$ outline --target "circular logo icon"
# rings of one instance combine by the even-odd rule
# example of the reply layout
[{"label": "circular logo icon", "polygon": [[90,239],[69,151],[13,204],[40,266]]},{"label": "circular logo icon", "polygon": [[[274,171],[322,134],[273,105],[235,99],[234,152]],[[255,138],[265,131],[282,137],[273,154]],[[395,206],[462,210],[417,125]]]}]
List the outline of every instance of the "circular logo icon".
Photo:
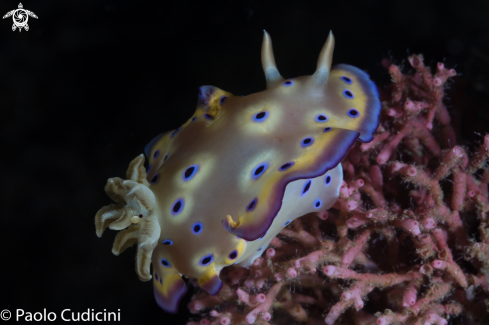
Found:
[{"label": "circular logo icon", "polygon": [[18,9],[13,15],[13,19],[16,24],[18,27],[23,26],[27,23],[28,17],[28,16],[25,10],[21,9]]},{"label": "circular logo icon", "polygon": [[18,8],[19,9],[15,9],[8,12],[3,16],[3,19],[10,17],[12,17],[13,20],[12,31],[19,30],[19,33],[24,28],[27,32],[29,29],[28,20],[29,16],[38,19],[37,15],[31,11],[24,9],[22,4],[20,2]]},{"label": "circular logo icon", "polygon": [[2,310],[0,314],[0,318],[5,321],[8,321],[11,317],[11,312],[9,310],[5,309],[6,310]]}]

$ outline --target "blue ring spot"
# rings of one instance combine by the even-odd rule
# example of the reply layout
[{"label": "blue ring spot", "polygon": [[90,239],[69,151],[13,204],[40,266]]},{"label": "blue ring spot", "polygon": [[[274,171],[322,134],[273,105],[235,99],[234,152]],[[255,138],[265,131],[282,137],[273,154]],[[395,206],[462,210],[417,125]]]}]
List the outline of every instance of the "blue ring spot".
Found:
[{"label": "blue ring spot", "polygon": [[355,118],[359,116],[361,114],[355,109],[351,109],[348,111],[348,115],[353,118]]},{"label": "blue ring spot", "polygon": [[345,82],[349,84],[353,83],[352,82],[352,79],[348,77],[344,76],[341,76],[341,79]]},{"label": "blue ring spot", "polygon": [[288,80],[284,82],[283,85],[287,87],[293,85],[293,81]]},{"label": "blue ring spot", "polygon": [[328,117],[326,115],[320,114],[316,117],[315,121],[316,120],[317,122],[321,122],[320,123],[328,121]]},{"label": "blue ring spot", "polygon": [[147,169],[147,174],[149,172],[152,166],[150,163]]},{"label": "blue ring spot", "polygon": [[265,234],[259,238],[257,239],[259,240],[263,239],[268,233],[269,231],[268,229]]},{"label": "blue ring spot", "polygon": [[150,182],[153,184],[156,184],[158,182],[159,178],[159,174],[155,174],[152,178]]},{"label": "blue ring spot", "polygon": [[255,168],[253,172],[252,173],[252,178],[258,179],[266,170],[268,166],[268,164],[266,163],[262,163],[262,164]]},{"label": "blue ring spot", "polygon": [[325,179],[326,186],[327,185],[329,185],[331,181],[331,176],[329,175],[327,175]]},{"label": "blue ring spot", "polygon": [[195,121],[197,117],[195,116],[194,116],[191,121],[194,122]]},{"label": "blue ring spot", "polygon": [[214,118],[210,115],[208,114],[204,114],[204,116],[205,118],[210,120],[214,120]]},{"label": "blue ring spot", "polygon": [[198,165],[193,165],[189,167],[188,167],[183,174],[183,179],[184,181],[188,181],[194,177],[197,172],[199,168]]},{"label": "blue ring spot", "polygon": [[169,155],[169,154],[168,152],[163,161],[164,162],[168,159]]},{"label": "blue ring spot", "polygon": [[310,146],[314,141],[314,139],[310,137],[303,139],[301,143],[301,146],[304,147]]},{"label": "blue ring spot", "polygon": [[263,245],[262,247],[261,247],[256,251],[261,251],[263,249]]},{"label": "blue ring spot", "polygon": [[167,267],[169,268],[171,267],[171,263],[167,260],[165,259],[161,259],[160,263],[163,267]]},{"label": "blue ring spot", "polygon": [[305,185],[303,189],[302,193],[301,197],[302,196],[308,192],[310,188],[312,181],[310,180],[308,180]]},{"label": "blue ring spot", "polygon": [[170,136],[171,139],[177,132],[181,130],[181,127],[177,128]]},{"label": "blue ring spot", "polygon": [[332,127],[326,127],[326,129],[325,127],[323,131],[325,132],[328,132],[332,130]]},{"label": "blue ring spot", "polygon": [[154,159],[158,157],[160,152],[161,151],[157,150],[154,152],[153,159]]},{"label": "blue ring spot", "polygon": [[289,162],[283,165],[278,169],[281,171],[283,171],[288,169],[294,165],[294,162]]},{"label": "blue ring spot", "polygon": [[290,224],[292,220],[289,220],[285,222],[283,226],[285,227],[286,226]]},{"label": "blue ring spot", "polygon": [[192,232],[195,234],[200,234],[202,231],[203,227],[201,222],[199,222],[195,223],[192,227]]},{"label": "blue ring spot", "polygon": [[155,280],[158,281],[159,279],[158,275],[155,271],[154,276],[155,274]]},{"label": "blue ring spot", "polygon": [[201,259],[200,264],[200,266],[206,266],[210,264],[213,260],[214,259],[213,254],[209,254],[205,256]]},{"label": "blue ring spot", "polygon": [[161,243],[164,245],[169,246],[173,245],[173,241],[169,240],[165,240]]},{"label": "blue ring spot", "polygon": [[261,111],[263,112],[256,113],[252,118],[254,122],[256,122],[260,123],[267,119],[269,114],[268,111]]},{"label": "blue ring spot", "polygon": [[254,210],[254,209],[256,206],[257,202],[257,198],[256,198],[252,200],[249,204],[246,209],[246,211],[250,212],[250,211]]},{"label": "blue ring spot", "polygon": [[319,199],[317,199],[314,204],[314,206],[316,209],[321,207],[322,205],[322,201]]},{"label": "blue ring spot", "polygon": [[184,205],[184,200],[182,199],[178,199],[174,204],[172,208],[172,214],[175,215],[179,214],[183,209]]},{"label": "blue ring spot", "polygon": [[349,90],[347,89],[343,91],[344,96],[348,98],[349,99],[355,98],[354,97],[354,96],[352,92]]},{"label": "blue ring spot", "polygon": [[237,250],[235,250],[229,254],[228,258],[232,260],[236,259],[238,255],[238,254]]},{"label": "blue ring spot", "polygon": [[226,100],[227,96],[222,96],[220,99],[220,105],[223,105],[224,101]]}]

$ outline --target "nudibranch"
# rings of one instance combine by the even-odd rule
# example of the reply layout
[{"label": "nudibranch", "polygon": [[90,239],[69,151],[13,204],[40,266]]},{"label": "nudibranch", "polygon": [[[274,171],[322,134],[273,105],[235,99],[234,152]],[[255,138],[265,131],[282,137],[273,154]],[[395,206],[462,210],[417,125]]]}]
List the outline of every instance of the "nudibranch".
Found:
[{"label": "nudibranch", "polygon": [[367,74],[353,66],[341,64],[331,68],[334,40],[331,32],[319,56],[316,72],[312,75],[288,79],[283,79],[276,66],[270,37],[265,31],[261,56],[267,84],[267,90],[245,96],[237,96],[212,86],[200,87],[197,108],[194,115],[184,124],[175,130],[159,135],[146,146],[145,153],[149,161],[148,169],[144,168],[144,156],[140,155],[130,163],[125,180],[117,177],[108,179],[105,191],[115,203],[101,208],[95,216],[96,233],[100,237],[105,229],[121,230],[115,238],[112,252],[117,255],[137,242],[136,271],[142,281],[153,279],[155,300],[167,312],[176,312],[180,300],[188,288],[181,276],[197,280],[198,285],[212,295],[218,294],[222,284],[219,275],[222,268],[235,264],[246,267],[265,251],[271,240],[294,219],[309,213],[329,209],[336,201],[342,181],[341,161],[357,139],[363,142],[371,141],[378,124],[380,105],[377,89]]}]

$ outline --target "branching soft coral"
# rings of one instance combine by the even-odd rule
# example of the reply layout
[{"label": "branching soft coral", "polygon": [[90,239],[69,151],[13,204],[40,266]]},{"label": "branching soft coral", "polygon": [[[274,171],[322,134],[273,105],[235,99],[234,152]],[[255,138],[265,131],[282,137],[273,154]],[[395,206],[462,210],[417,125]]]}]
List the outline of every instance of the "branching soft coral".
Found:
[{"label": "branching soft coral", "polygon": [[474,154],[468,155],[464,147],[458,145],[443,98],[445,85],[457,72],[447,69],[440,62],[434,74],[424,65],[422,56],[414,55],[408,58],[415,74],[403,74],[398,66],[383,61],[392,77],[392,88],[385,92],[380,126],[372,142],[355,146],[342,163],[345,173],[339,199],[331,210],[297,219],[273,240],[270,248],[248,268],[227,268],[221,276],[225,284],[217,297],[201,292],[195,295],[189,305],[191,312],[201,314],[202,320],[188,324],[327,324],[447,324],[448,319],[453,318],[455,323],[482,324],[489,319],[489,169],[486,162],[489,157],[489,134],[484,137],[482,145]]}]

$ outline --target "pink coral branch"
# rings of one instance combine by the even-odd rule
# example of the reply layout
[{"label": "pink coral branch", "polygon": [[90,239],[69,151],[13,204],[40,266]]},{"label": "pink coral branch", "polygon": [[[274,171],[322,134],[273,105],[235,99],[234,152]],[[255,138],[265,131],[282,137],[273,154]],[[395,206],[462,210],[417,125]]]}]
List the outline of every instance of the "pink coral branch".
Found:
[{"label": "pink coral branch", "polygon": [[269,311],[276,296],[279,292],[282,287],[282,283],[280,282],[274,285],[270,290],[266,296],[265,301],[261,302],[261,303],[246,315],[246,320],[249,324],[253,324],[256,320],[259,314],[262,314],[262,318],[266,321],[270,320],[271,318]]},{"label": "pink coral branch", "polygon": [[370,229],[366,229],[355,241],[355,242],[347,251],[343,256],[341,260],[341,266],[344,267],[348,267],[353,260],[354,260],[357,255],[363,248],[369,237],[372,232],[372,230]]},{"label": "pink coral branch", "polygon": [[419,299],[415,304],[407,308],[409,312],[415,315],[422,313],[431,302],[440,300],[441,299],[450,292],[451,288],[450,284],[443,282],[433,284],[423,298]]},{"label": "pink coral branch", "polygon": [[485,134],[484,141],[482,145],[476,153],[470,160],[470,162],[468,167],[468,171],[471,175],[472,174],[478,169],[482,168],[486,161],[489,157],[489,134]]},{"label": "pink coral branch", "polygon": [[432,266],[436,269],[446,269],[449,274],[463,287],[466,288],[467,286],[467,281],[465,276],[458,265],[452,262],[448,262],[448,263],[442,260],[435,260],[432,262]]},{"label": "pink coral branch", "polygon": [[407,307],[412,306],[416,303],[417,299],[418,292],[420,285],[421,281],[417,280],[411,282],[406,288],[404,292],[402,304],[403,307]]},{"label": "pink coral branch", "polygon": [[[194,296],[189,306],[191,312],[206,315],[198,325],[221,325],[270,324],[273,315],[273,322],[279,324],[298,322],[311,325],[330,324],[386,325],[391,324],[445,325],[449,317],[460,315],[468,324],[483,325],[489,314],[483,302],[489,300],[489,178],[489,135],[485,136],[482,144],[473,155],[467,154],[461,145],[457,145],[456,138],[444,100],[445,85],[456,73],[439,62],[433,75],[420,54],[408,58],[414,74],[405,74],[388,60],[383,61],[392,77],[392,89],[385,93],[379,126],[372,142],[354,145],[343,162],[344,179],[338,200],[330,210],[307,215],[295,221],[271,241],[271,247],[247,269],[239,267],[225,268],[220,275],[224,285],[218,296],[209,296],[202,292]],[[369,309],[363,308],[365,300],[369,301]],[[473,232],[478,228],[479,233],[474,237]]]},{"label": "pink coral branch", "polygon": [[346,309],[353,305],[353,300],[344,300],[337,302],[330,310],[324,321],[326,324],[331,325],[335,323],[338,318],[344,311]]},{"label": "pink coral branch", "polygon": [[468,177],[466,173],[460,171],[456,171],[453,178],[454,187],[451,204],[451,208],[456,211],[460,211],[462,209],[464,201],[465,201],[467,190],[467,177]]},{"label": "pink coral branch", "polygon": [[441,159],[440,164],[433,175],[433,179],[438,181],[447,177],[453,168],[459,165],[463,160],[465,154],[462,148],[457,146],[445,152],[445,155]]}]

